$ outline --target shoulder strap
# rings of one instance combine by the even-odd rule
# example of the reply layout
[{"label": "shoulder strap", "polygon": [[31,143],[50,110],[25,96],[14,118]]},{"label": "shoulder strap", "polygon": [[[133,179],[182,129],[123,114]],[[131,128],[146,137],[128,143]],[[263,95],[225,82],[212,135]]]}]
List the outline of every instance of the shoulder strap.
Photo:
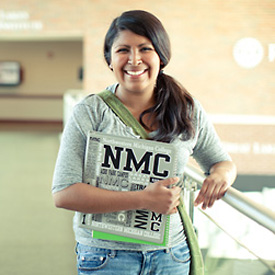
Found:
[{"label": "shoulder strap", "polygon": [[178,207],[177,208],[180,215],[181,219],[187,239],[188,244],[190,251],[191,256],[190,275],[203,275],[205,274],[204,269],[204,264],[202,254],[199,246],[198,239],[191,220],[188,214],[187,213],[182,194],[180,198],[180,203]]},{"label": "shoulder strap", "polygon": [[148,134],[145,130],[132,114],[130,112],[116,96],[112,92],[108,90],[104,90],[98,94],[104,101],[113,111],[125,124],[133,129],[135,133],[141,137],[141,138],[146,139],[148,138]]}]

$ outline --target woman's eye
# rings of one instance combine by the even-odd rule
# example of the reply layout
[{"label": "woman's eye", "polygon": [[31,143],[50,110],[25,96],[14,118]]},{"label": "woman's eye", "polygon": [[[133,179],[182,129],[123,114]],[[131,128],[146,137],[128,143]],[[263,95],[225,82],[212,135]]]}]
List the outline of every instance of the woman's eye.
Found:
[{"label": "woman's eye", "polygon": [[144,47],[140,49],[142,50],[140,51],[152,51],[154,49],[149,47]]},{"label": "woman's eye", "polygon": [[117,52],[120,53],[128,52],[128,49],[126,48],[120,48],[122,49],[118,49]]}]

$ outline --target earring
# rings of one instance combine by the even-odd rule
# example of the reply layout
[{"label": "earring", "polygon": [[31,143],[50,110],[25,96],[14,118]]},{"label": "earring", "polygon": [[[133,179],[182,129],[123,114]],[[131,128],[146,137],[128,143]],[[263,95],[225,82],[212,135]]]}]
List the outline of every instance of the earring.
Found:
[{"label": "earring", "polygon": [[109,67],[111,71],[112,70],[113,72],[113,67],[110,63]]}]

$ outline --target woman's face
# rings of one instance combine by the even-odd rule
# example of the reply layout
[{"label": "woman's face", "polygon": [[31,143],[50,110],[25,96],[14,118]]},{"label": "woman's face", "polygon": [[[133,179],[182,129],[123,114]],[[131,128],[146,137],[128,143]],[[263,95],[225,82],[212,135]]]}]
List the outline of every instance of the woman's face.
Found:
[{"label": "woman's face", "polygon": [[160,68],[160,59],[151,42],[148,38],[136,34],[127,30],[125,30],[120,32],[118,36],[114,41],[111,52],[111,60],[110,67],[113,71],[118,82],[119,82],[121,91],[140,93],[141,92],[153,93],[154,88]]}]

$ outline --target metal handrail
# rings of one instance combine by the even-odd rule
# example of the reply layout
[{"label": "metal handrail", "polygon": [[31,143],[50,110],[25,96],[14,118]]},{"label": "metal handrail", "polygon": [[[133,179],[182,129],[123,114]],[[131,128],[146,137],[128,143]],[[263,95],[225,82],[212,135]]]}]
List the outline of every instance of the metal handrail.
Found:
[{"label": "metal handrail", "polygon": [[[236,209],[241,213],[248,217],[275,234],[275,212],[268,208],[254,201],[249,198],[244,194],[236,189],[232,187],[230,187],[222,199],[224,201],[231,206]],[[185,176],[192,178],[201,187],[206,177],[200,170],[188,164],[185,169]]]}]

